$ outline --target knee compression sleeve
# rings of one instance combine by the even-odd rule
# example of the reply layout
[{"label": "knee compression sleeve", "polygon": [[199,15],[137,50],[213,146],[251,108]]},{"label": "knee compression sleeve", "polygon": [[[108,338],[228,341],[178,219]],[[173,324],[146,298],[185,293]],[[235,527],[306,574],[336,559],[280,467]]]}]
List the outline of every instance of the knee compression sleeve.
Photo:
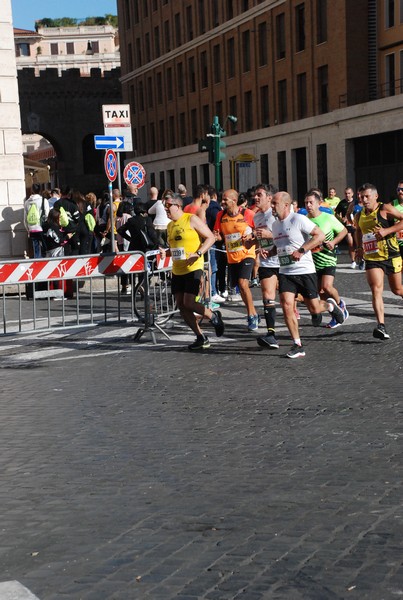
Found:
[{"label": "knee compression sleeve", "polygon": [[274,331],[275,327],[276,311],[276,305],[274,300],[265,300],[267,299],[263,300],[264,309],[264,313],[267,329],[270,330],[270,329]]},{"label": "knee compression sleeve", "polygon": [[320,313],[318,314],[311,314],[312,324],[314,327],[318,327],[321,325],[322,319],[322,314]]}]

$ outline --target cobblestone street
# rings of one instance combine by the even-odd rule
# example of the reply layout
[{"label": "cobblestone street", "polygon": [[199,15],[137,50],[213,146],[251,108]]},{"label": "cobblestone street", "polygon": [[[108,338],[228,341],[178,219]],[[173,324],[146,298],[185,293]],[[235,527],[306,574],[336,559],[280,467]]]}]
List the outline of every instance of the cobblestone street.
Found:
[{"label": "cobblestone street", "polygon": [[[2,581],[18,580],[42,600],[164,600],[175,599],[316,600],[350,599],[389,600],[403,596],[402,540],[403,536],[402,477],[402,390],[401,341],[403,332],[401,301],[386,293],[388,329],[392,339],[385,343],[372,339],[373,316],[362,274],[340,274],[340,289],[348,289],[350,320],[337,330],[313,329],[306,315],[301,320],[301,333],[307,349],[306,358],[293,361],[283,358],[290,341],[280,318],[280,351],[260,350],[253,335],[246,332],[243,309],[224,309],[227,325],[225,337],[203,354],[189,354],[180,335],[156,345],[145,342],[136,346],[123,330],[116,330],[94,343],[95,330],[32,338],[14,359],[9,339],[2,339],[1,464],[0,512],[1,516],[0,568]],[[69,354],[58,356],[58,349],[69,347]]]}]

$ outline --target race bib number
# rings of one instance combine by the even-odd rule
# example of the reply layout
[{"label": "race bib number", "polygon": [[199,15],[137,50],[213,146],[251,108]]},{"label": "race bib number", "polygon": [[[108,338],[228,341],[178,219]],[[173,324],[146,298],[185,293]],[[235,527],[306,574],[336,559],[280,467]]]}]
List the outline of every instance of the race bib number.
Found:
[{"label": "race bib number", "polygon": [[180,247],[176,248],[171,248],[171,254],[173,261],[184,260],[186,259],[186,256],[184,247]]},{"label": "race bib number", "polygon": [[272,238],[263,238],[259,239],[259,246],[264,249],[270,249],[274,245],[273,240]]},{"label": "race bib number", "polygon": [[378,243],[374,233],[366,233],[368,234],[364,234],[362,238],[363,248],[365,254],[373,254],[378,252]]},{"label": "race bib number", "polygon": [[403,241],[403,230],[396,232],[396,236],[398,240]]},{"label": "race bib number", "polygon": [[225,236],[225,240],[226,248],[228,252],[235,252],[239,251],[242,247],[243,246],[241,233],[231,233],[233,234],[228,234]]},{"label": "race bib number", "polygon": [[291,246],[287,246],[283,248],[277,248],[277,250],[279,261],[280,266],[286,266],[290,265],[294,263],[294,261],[291,255],[293,251],[293,249]]}]

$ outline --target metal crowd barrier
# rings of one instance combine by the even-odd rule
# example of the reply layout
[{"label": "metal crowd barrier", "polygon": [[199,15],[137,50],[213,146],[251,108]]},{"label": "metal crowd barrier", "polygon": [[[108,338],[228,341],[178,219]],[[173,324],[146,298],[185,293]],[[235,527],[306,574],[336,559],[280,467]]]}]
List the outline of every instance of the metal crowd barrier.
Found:
[{"label": "metal crowd barrier", "polygon": [[[146,333],[150,333],[154,344],[156,330],[171,339],[166,330],[167,322],[179,313],[171,289],[172,263],[170,258],[162,259],[158,250],[147,252],[130,252],[37,259],[27,259],[19,261],[0,262],[0,282],[2,331],[0,335],[8,335],[74,327],[134,323],[141,324],[133,340],[138,341]],[[201,289],[202,301],[210,290],[211,270],[209,260],[206,264]],[[121,277],[125,273],[132,291],[127,295],[121,292]]]}]

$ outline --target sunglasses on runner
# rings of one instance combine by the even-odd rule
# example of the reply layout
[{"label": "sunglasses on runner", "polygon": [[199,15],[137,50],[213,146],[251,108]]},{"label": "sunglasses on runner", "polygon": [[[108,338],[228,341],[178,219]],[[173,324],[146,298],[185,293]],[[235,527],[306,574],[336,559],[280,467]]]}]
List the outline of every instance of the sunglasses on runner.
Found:
[{"label": "sunglasses on runner", "polygon": [[402,192],[403,191],[403,187],[397,187],[397,192]]},{"label": "sunglasses on runner", "polygon": [[178,204],[174,203],[165,203],[165,208],[170,208],[172,206],[178,206]]}]

